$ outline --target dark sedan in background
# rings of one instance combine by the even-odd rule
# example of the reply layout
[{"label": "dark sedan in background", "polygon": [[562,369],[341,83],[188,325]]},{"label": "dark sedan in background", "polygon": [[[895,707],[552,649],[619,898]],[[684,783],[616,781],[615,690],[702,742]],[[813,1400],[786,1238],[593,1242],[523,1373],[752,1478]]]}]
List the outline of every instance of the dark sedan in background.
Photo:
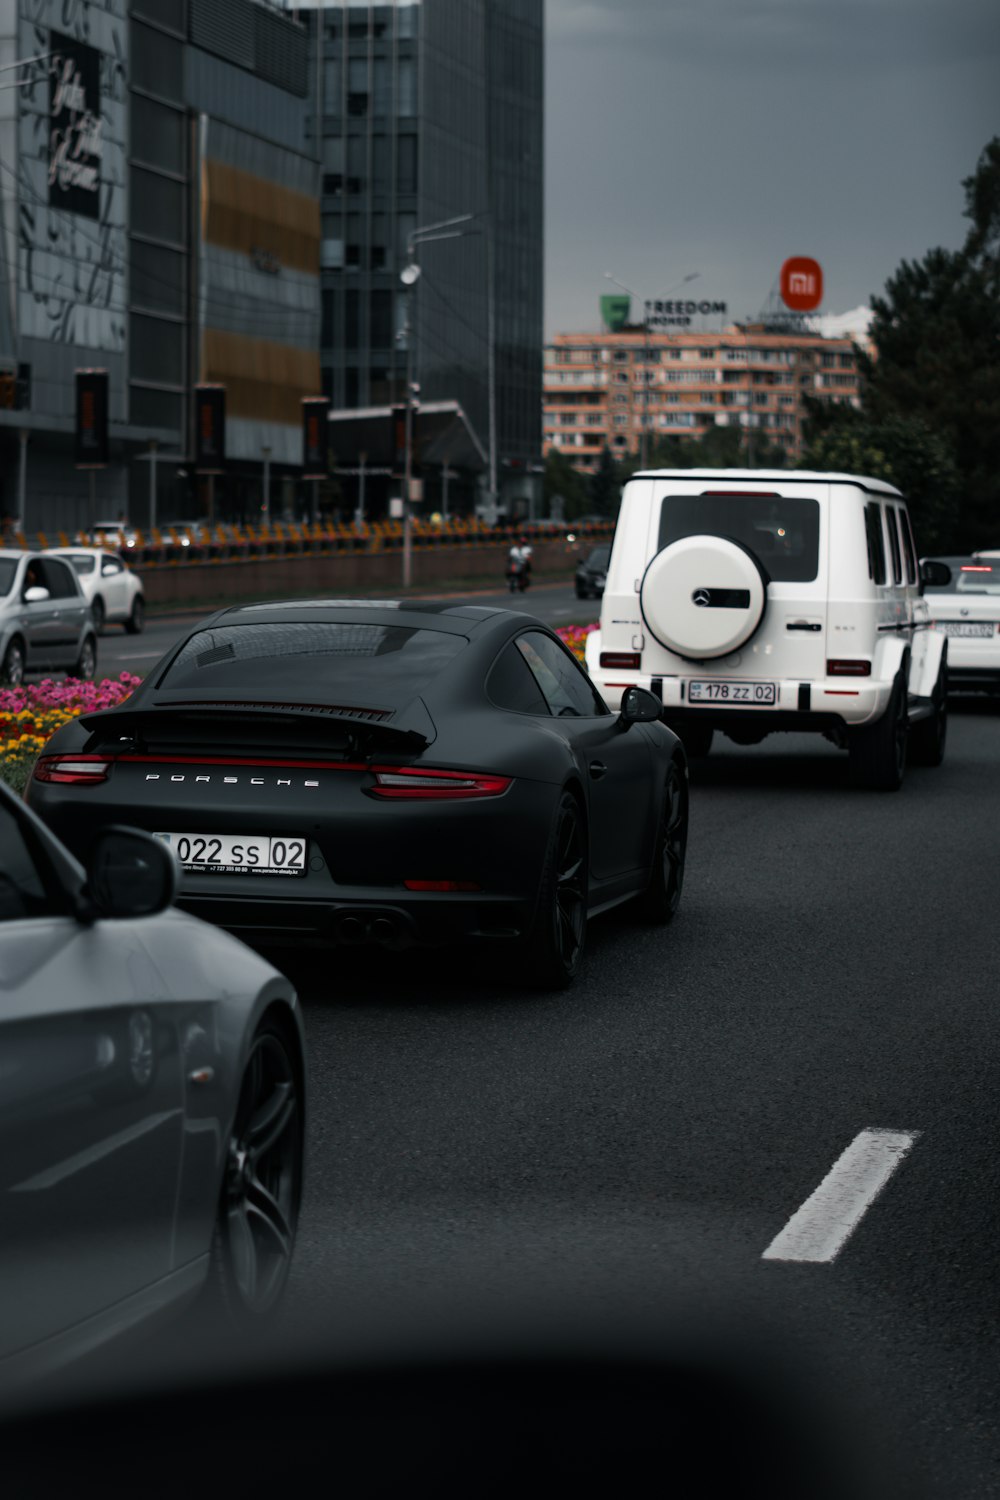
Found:
[{"label": "dark sedan in background", "polygon": [[687,770],[681,743],[660,723],[657,699],[638,690],[612,715],[576,660],[552,632],[528,615],[482,607],[321,600],[228,608],[195,627],[153,670],[126,705],[76,719],[52,737],[28,787],[27,801],[75,849],[85,848],[102,825],[121,820],[138,823],[168,843],[184,871],[180,905],[264,946],[378,943],[389,948],[467,940],[520,953],[527,982],[558,986],[570,983],[581,961],[587,916],[639,896],[651,921],[670,921],[681,895],[687,830]]},{"label": "dark sedan in background", "polygon": [[581,599],[602,597],[604,591],[611,550],[610,545],[602,545],[592,549],[587,556],[578,563],[575,576],[575,588],[576,596]]}]

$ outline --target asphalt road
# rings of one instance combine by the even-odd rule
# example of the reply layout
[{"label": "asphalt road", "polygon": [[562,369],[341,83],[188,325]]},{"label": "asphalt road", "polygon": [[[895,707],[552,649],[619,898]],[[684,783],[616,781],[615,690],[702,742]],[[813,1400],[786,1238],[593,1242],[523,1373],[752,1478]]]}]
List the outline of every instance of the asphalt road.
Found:
[{"label": "asphalt road", "polygon": [[[569,994],[545,997],[523,990],[485,955],[351,955],[291,966],[304,1001],[311,1060],[310,1173],[285,1327],[292,1338],[341,1348],[346,1337],[392,1343],[399,1329],[463,1330],[559,1320],[583,1327],[652,1327],[720,1366],[748,1367],[792,1406],[804,1395],[830,1419],[822,1443],[857,1466],[845,1496],[992,1497],[1000,1493],[1000,1229],[997,831],[1000,827],[1000,709],[972,702],[953,710],[948,759],[941,770],[911,770],[899,795],[860,794],[848,786],[846,756],[814,738],[777,736],[750,750],[722,741],[694,771],[688,877],[680,915],[667,932],[645,930],[622,911],[593,922],[584,974]],[[140,639],[109,633],[101,642],[100,672],[145,671],[189,623],[188,619],[156,619]],[[802,1211],[836,1240],[858,1223],[831,1261],[776,1259]],[[570,586],[538,586],[519,604],[554,624],[594,618],[598,606],[575,600]],[[880,1194],[877,1168],[849,1162],[871,1146],[897,1152]],[[464,596],[509,605],[502,593]]]},{"label": "asphalt road", "polygon": [[[117,677],[123,670],[143,676],[190,626],[214,611],[201,609],[195,611],[148,615],[146,628],[141,636],[130,636],[119,626],[109,626],[99,641],[98,660],[98,676]],[[508,591],[481,591],[446,596],[453,602],[464,602],[522,609],[553,625],[591,621],[599,618],[600,600],[582,601],[576,599],[572,584],[544,584],[531,587],[525,595],[512,596]],[[414,597],[437,597],[428,592]]]},{"label": "asphalt road", "polygon": [[[997,946],[1000,712],[976,706],[953,715],[948,761],[941,770],[911,770],[898,796],[851,791],[845,757],[820,740],[780,735],[751,750],[721,745],[694,775],[687,884],[678,920],[666,931],[644,929],[622,911],[592,923],[584,975],[568,994],[541,997],[496,974],[491,959],[452,952],[401,959],[346,956],[297,970],[311,1051],[310,1173],[287,1317],[291,1332],[343,1327],[448,1326],[559,1314],[693,1330],[714,1359],[745,1359],[765,1378],[779,1367],[830,1416],[830,1446],[856,1463],[876,1495],[983,1497],[1000,1494],[1000,1412]],[[907,1132],[913,1144],[858,1224],[833,1261],[766,1260],[763,1254],[863,1131]]]}]

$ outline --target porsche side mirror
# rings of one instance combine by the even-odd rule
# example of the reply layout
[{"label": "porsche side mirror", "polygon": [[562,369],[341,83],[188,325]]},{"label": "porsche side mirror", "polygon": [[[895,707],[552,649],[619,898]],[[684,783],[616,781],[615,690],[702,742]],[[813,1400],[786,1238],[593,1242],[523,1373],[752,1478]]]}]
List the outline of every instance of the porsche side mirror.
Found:
[{"label": "porsche side mirror", "polygon": [[646,722],[655,722],[661,718],[662,705],[659,699],[649,690],[636,686],[630,686],[622,693],[619,723],[626,728],[635,723]]},{"label": "porsche side mirror", "polygon": [[937,589],[947,588],[952,579],[952,570],[946,563],[933,559],[926,559],[921,562],[920,569],[920,578],[922,586]]},{"label": "porsche side mirror", "polygon": [[91,918],[134,918],[153,915],[172,905],[178,887],[178,866],[168,847],[143,831],[112,824],[100,832],[92,847],[88,867],[87,892]]}]

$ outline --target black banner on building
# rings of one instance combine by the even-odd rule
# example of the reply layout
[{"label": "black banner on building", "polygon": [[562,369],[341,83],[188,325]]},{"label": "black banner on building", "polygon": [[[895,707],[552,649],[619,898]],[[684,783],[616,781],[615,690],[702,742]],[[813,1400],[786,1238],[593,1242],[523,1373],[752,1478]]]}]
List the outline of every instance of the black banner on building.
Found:
[{"label": "black banner on building", "polygon": [[77,369],[76,375],[75,450],[75,463],[77,468],[105,468],[109,460],[108,415],[108,371],[99,369]]},{"label": "black banner on building", "polygon": [[225,465],[225,387],[221,385],[197,385],[195,393],[195,469],[203,473],[223,473]]},{"label": "black banner on building", "polygon": [[404,477],[406,465],[406,406],[401,404],[390,407],[391,428],[390,447],[392,475],[396,477]]},{"label": "black banner on building", "polygon": [[324,397],[302,399],[303,435],[303,479],[324,479],[328,477],[329,469],[328,417],[329,401]]},{"label": "black banner on building", "polygon": [[55,31],[50,31],[49,83],[48,160],[49,202],[52,207],[94,219],[99,217],[101,173],[103,151],[100,88],[100,53],[94,48]]}]

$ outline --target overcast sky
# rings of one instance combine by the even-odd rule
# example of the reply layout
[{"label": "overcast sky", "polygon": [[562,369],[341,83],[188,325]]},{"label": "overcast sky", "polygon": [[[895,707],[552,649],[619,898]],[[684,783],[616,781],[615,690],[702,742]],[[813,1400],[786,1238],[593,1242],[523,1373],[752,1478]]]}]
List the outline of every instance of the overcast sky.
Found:
[{"label": "overcast sky", "polygon": [[606,269],[645,297],[664,297],[689,272],[701,273],[684,292],[726,301],[733,317],[760,311],[787,255],[813,255],[825,269],[824,311],[838,313],[868,302],[903,258],[918,258],[933,245],[959,246],[965,234],[961,180],[972,173],[982,147],[1000,128],[1000,0],[547,0],[546,333],[597,329],[599,295],[618,290],[602,277]]}]

